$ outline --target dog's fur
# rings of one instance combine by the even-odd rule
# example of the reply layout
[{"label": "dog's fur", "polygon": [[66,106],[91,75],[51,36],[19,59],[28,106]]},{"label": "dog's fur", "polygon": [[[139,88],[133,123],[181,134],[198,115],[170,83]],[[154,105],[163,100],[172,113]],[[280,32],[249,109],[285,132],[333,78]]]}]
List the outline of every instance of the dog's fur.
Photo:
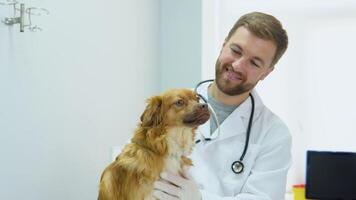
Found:
[{"label": "dog's fur", "polygon": [[192,165],[192,161],[187,157],[191,152],[194,143],[195,131],[198,126],[206,122],[209,118],[209,113],[207,105],[199,103],[196,93],[187,89],[173,89],[148,99],[146,108],[141,117],[141,121],[138,126],[130,143],[126,145],[115,161],[108,166],[102,174],[99,189],[99,200],[145,200],[152,199],[153,185],[156,180],[158,180],[161,172],[166,171],[179,175],[188,167]]}]

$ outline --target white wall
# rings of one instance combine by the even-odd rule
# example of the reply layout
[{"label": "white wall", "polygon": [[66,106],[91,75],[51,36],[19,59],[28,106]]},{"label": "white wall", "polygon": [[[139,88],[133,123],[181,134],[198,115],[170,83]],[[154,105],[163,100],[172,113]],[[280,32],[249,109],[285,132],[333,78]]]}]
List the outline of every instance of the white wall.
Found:
[{"label": "white wall", "polygon": [[161,7],[160,30],[161,30],[160,47],[161,52],[160,57],[161,65],[160,73],[161,91],[165,90],[169,88],[180,88],[184,87],[189,88],[193,88],[196,83],[200,81],[201,67],[201,6],[201,0],[161,0]]},{"label": "white wall", "polygon": [[[111,160],[110,146],[119,145],[129,138],[144,107],[144,99],[159,91],[159,0],[142,1],[138,0],[118,1],[111,0],[99,1],[64,1],[27,0],[27,5],[47,8],[52,13],[48,16],[34,17],[34,21],[43,27],[43,32],[33,33],[27,30],[23,33],[19,33],[18,26],[10,27],[0,24],[0,164],[0,199],[59,200],[68,199],[96,199],[100,173]],[[0,6],[0,18],[7,16],[9,8]]]},{"label": "white wall", "polygon": [[[205,17],[203,26],[208,27],[215,34],[208,36],[212,40],[203,40],[203,45],[214,47],[203,50],[203,59],[211,62],[203,65],[202,72],[203,78],[213,77],[215,60],[221,47],[222,42],[231,27],[240,16],[246,13],[254,11],[260,11],[269,13],[281,20],[288,32],[290,41],[289,48],[284,56],[277,65],[274,72],[258,86],[258,90],[263,99],[265,104],[285,121],[291,130],[293,137],[293,165],[288,176],[288,189],[294,184],[303,183],[305,178],[305,153],[307,149],[322,150],[356,151],[355,140],[356,120],[356,95],[352,88],[356,83],[353,76],[356,72],[356,65],[353,61],[356,43],[356,12],[356,2],[350,0],[334,1],[325,1],[321,0],[313,1],[306,0],[302,1],[271,1],[255,0],[246,2],[242,0],[209,0],[208,4],[216,6],[202,11],[209,16],[213,15],[217,19],[211,26]],[[217,55],[212,60],[210,55]]]}]

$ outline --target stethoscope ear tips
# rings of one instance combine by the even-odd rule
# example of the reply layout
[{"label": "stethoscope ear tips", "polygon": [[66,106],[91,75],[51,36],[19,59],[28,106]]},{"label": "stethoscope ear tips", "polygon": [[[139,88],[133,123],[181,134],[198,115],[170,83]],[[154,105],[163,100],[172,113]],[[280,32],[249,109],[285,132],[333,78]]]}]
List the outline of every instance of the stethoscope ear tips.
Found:
[{"label": "stethoscope ear tips", "polygon": [[235,174],[239,174],[243,172],[244,168],[244,166],[242,162],[240,161],[236,161],[232,163],[231,168],[232,170]]}]

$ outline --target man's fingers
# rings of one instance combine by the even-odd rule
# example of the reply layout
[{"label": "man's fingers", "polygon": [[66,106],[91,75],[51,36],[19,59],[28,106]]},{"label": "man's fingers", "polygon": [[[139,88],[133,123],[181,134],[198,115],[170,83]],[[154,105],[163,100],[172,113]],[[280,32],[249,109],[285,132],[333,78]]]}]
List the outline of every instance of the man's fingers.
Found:
[{"label": "man's fingers", "polygon": [[155,199],[164,200],[179,200],[179,198],[174,196],[172,196],[166,193],[159,190],[157,190],[155,189],[153,193],[153,197],[157,198]]},{"label": "man's fingers", "polygon": [[166,193],[170,194],[170,195],[179,197],[181,192],[181,189],[167,182],[160,181],[156,181],[154,184],[154,188],[158,190],[163,191]]},{"label": "man's fingers", "polygon": [[181,177],[174,175],[170,173],[164,172],[162,172],[160,176],[161,176],[161,178],[169,182],[175,184],[173,185],[177,185],[177,186],[182,188],[185,184],[187,180]]}]

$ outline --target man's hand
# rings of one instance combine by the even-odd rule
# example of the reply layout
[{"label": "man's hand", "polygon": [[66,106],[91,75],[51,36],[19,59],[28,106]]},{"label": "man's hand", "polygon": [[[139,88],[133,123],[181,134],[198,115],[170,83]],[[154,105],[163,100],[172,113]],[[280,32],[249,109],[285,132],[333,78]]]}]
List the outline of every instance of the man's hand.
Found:
[{"label": "man's hand", "polygon": [[197,185],[190,175],[184,173],[184,177],[177,176],[167,172],[163,172],[161,175],[161,179],[160,180],[155,182],[154,187],[154,191],[153,195],[156,199],[163,200],[201,200],[201,194],[199,190]]}]

